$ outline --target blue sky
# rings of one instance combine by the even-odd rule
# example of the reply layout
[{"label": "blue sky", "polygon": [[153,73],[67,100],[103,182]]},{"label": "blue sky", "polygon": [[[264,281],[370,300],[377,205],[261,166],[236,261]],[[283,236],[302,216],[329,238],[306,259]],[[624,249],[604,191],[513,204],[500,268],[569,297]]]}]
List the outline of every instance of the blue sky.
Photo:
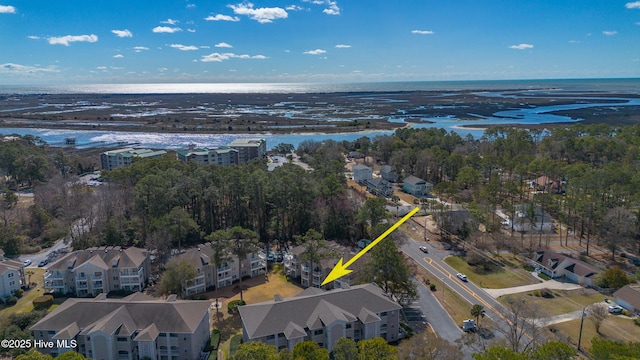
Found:
[{"label": "blue sky", "polygon": [[0,84],[118,83],[191,82],[333,82],[435,80],[465,80],[640,77],[640,1],[594,0],[401,0],[283,0],[242,2],[213,0],[153,1],[0,0]]}]

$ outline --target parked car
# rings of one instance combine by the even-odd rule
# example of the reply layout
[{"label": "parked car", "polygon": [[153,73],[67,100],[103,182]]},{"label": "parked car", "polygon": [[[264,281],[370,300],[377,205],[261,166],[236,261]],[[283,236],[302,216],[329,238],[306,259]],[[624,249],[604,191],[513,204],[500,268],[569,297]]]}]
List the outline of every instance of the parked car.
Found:
[{"label": "parked car", "polygon": [[38,267],[43,267],[47,265],[48,264],[48,260],[45,259],[45,260],[40,261],[38,265]]},{"label": "parked car", "polygon": [[427,247],[424,246],[420,246],[419,249],[424,253],[428,253],[428,251]]},{"label": "parked car", "polygon": [[463,321],[462,330],[466,332],[475,332],[477,329],[475,322],[476,321],[472,319],[468,319]]},{"label": "parked car", "polygon": [[273,253],[269,253],[267,256],[267,261],[272,262],[275,260],[274,255]]},{"label": "parked car", "polygon": [[24,266],[28,266],[32,264],[32,261],[29,259],[25,260],[24,259],[23,264]]},{"label": "parked car", "polygon": [[608,312],[612,314],[617,314],[621,313],[623,309],[621,306],[617,305],[611,305],[609,306],[608,307]]},{"label": "parked car", "polygon": [[467,276],[461,273],[457,273],[456,276],[458,278],[462,281],[466,282],[468,281]]}]

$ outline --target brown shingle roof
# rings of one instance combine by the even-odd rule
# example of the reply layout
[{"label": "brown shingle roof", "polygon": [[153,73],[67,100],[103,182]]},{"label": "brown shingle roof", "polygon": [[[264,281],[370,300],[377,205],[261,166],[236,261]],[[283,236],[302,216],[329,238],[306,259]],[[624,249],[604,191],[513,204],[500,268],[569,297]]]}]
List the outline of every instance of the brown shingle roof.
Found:
[{"label": "brown shingle roof", "polygon": [[640,309],[640,287],[636,286],[626,285],[614,293],[614,297],[620,298],[631,305],[636,309]]}]

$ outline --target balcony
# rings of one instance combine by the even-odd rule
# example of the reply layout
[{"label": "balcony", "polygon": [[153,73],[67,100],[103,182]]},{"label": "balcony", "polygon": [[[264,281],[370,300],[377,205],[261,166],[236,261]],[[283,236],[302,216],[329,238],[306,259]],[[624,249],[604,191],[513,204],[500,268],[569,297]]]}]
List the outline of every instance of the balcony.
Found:
[{"label": "balcony", "polygon": [[303,272],[309,272],[310,270],[310,266],[306,265],[302,265],[301,268]]}]

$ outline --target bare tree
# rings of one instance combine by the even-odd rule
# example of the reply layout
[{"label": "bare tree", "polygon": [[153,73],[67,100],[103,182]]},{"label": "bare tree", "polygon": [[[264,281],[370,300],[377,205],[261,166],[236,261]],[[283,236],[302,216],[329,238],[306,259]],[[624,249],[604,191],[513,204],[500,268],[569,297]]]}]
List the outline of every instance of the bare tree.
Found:
[{"label": "bare tree", "polygon": [[590,305],[587,309],[587,313],[589,318],[593,323],[597,333],[600,334],[600,328],[602,324],[608,315],[608,308],[606,304],[600,303]]},{"label": "bare tree", "polygon": [[544,315],[540,310],[520,298],[508,300],[507,308],[509,311],[505,313],[507,327],[503,329],[499,329],[505,336],[509,348],[516,352],[524,352],[537,346],[545,341],[543,327],[545,326]]},{"label": "bare tree", "polygon": [[404,360],[416,359],[435,360],[456,360],[465,357],[459,347],[444,339],[436,336],[432,331],[427,330],[424,333],[416,335],[407,341],[403,341],[399,348],[398,358]]}]

